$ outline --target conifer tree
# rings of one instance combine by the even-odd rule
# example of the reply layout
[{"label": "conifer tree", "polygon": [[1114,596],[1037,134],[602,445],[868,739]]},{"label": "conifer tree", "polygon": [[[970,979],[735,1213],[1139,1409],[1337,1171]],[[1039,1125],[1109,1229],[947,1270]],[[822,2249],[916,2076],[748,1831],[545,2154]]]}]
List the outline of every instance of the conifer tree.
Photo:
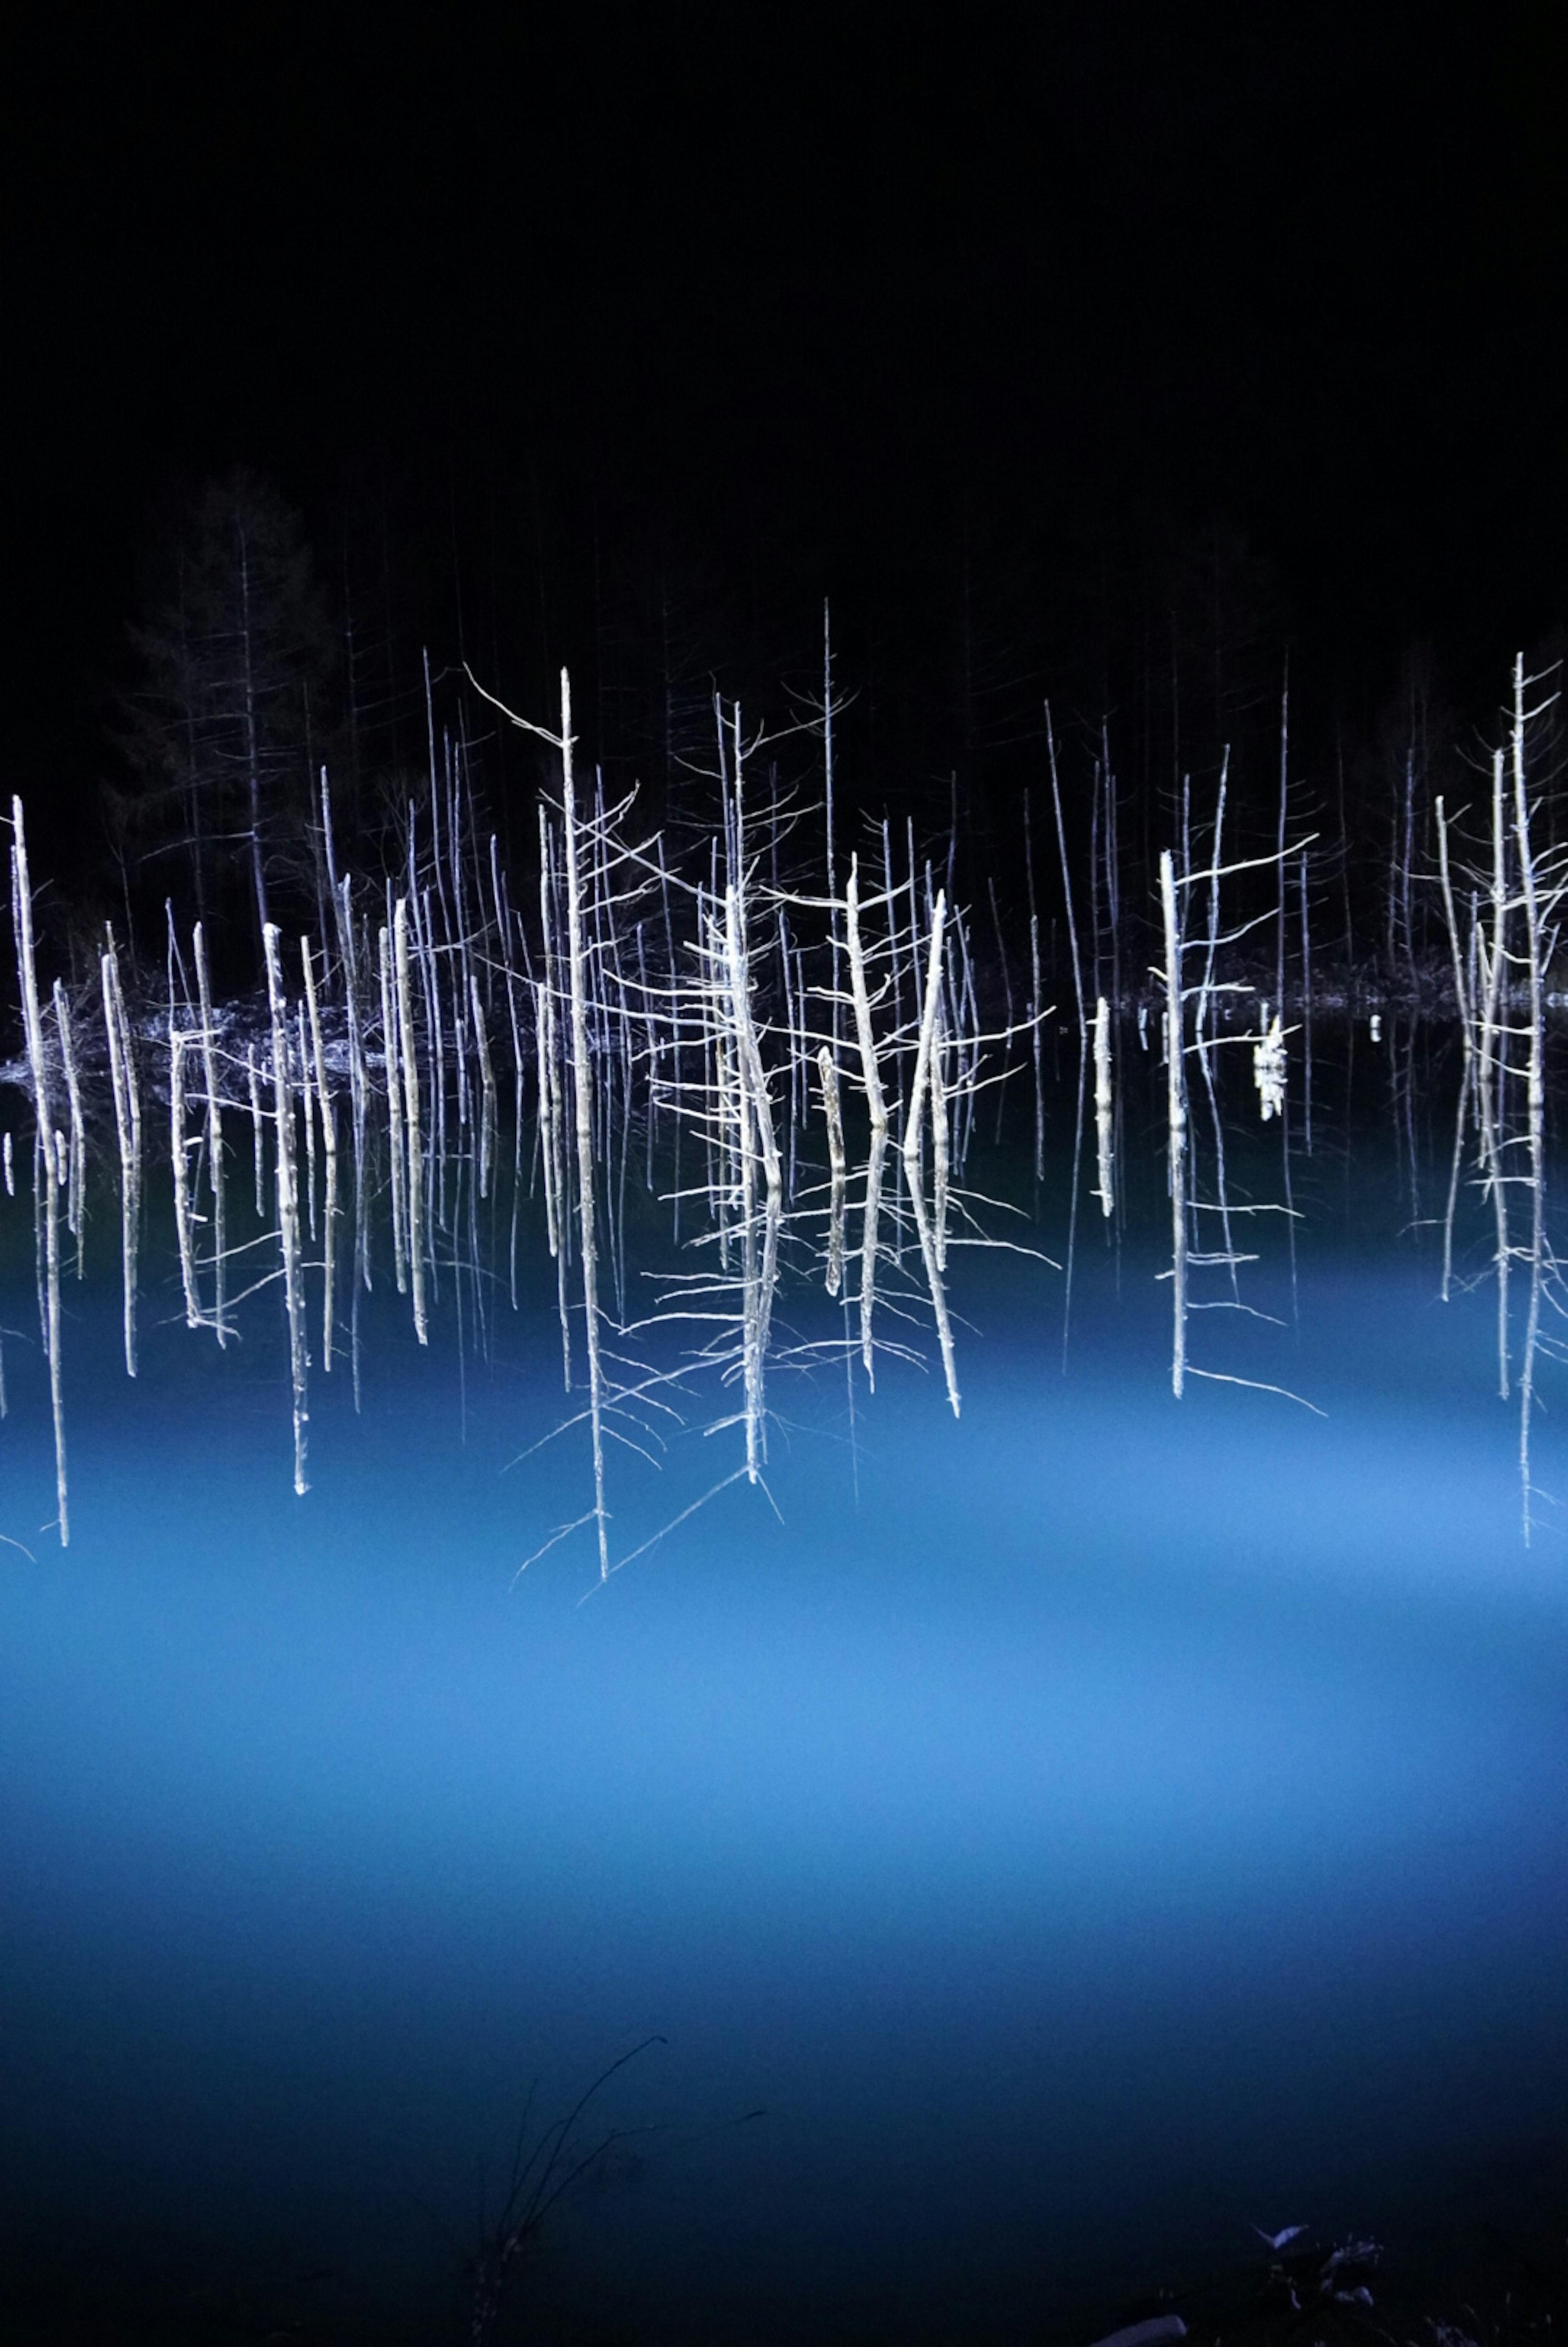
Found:
[{"label": "conifer tree", "polygon": [[247,898],[258,951],[280,896],[312,893],[313,775],[330,753],[334,729],[334,639],[300,519],[270,482],[239,468],[204,486],[185,502],[148,559],[140,616],[130,630],[137,671],[120,740],[140,783],[138,813],[143,860],[173,854],[187,859],[195,916],[239,917]]}]

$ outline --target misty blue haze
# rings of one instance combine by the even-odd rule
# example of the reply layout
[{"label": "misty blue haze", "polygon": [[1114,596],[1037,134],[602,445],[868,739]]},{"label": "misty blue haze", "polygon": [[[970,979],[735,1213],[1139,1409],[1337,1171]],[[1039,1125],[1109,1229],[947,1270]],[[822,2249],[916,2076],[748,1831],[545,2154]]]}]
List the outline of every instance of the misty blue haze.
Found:
[{"label": "misty blue haze", "polygon": [[[111,1277],[66,1296],[73,1545],[41,1535],[54,1475],[26,1288],[12,1290],[2,1531],[33,1550],[0,1549],[0,1980],[7,2222],[56,2239],[81,2227],[216,2262],[320,2261],[347,2294],[439,2310],[502,2171],[531,2077],[544,2119],[642,2037],[663,2035],[606,2091],[605,2123],[655,2126],[620,2180],[572,2207],[532,2288],[674,2339],[997,2326],[1244,2258],[1252,2223],[1376,2228],[1457,2205],[1488,2157],[1561,2129],[1568,2062],[1568,1719],[1563,1704],[1568,1558],[1559,1532],[1520,1541],[1512,1412],[1493,1397],[1490,1294],[1436,1303],[1435,1254],[1378,1185],[1356,1245],[1303,1233],[1298,1328],[1197,1329],[1193,1347],[1319,1404],[1210,1386],[1173,1401],[1156,1231],[1112,1255],[1084,1215],[1064,1375],[1061,1276],[1021,1256],[977,1258],[955,1284],[964,1417],[953,1425],[936,1374],[891,1364],[848,1423],[842,1371],[774,1379],[773,1499],[732,1487],[600,1591],[586,1532],[514,1577],[522,1558],[585,1504],[585,1450],[573,1434],[502,1471],[563,1414],[557,1340],[534,1271],[529,1316],[495,1315],[494,1366],[424,1353],[378,1295],[358,1420],[342,1366],[312,1380],[311,1492],[291,1495],[282,1345],[265,1308],[229,1355],[149,1312],[139,1381],[124,1380]],[[739,1436],[690,1434],[657,1481],[630,1459],[612,1468],[617,1550],[641,1540],[733,1465]],[[1563,1488],[1561,1439],[1544,1419],[1537,1480]],[[1291,1311],[1277,1246],[1252,1299]]]}]

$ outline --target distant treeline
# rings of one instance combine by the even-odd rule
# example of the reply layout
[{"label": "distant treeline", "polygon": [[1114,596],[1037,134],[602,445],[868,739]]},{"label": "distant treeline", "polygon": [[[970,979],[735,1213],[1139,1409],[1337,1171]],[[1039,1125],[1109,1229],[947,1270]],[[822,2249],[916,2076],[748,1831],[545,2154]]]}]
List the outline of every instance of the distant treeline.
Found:
[{"label": "distant treeline", "polygon": [[[1227,853],[1237,860],[1290,850],[1285,910],[1257,942],[1260,979],[1403,996],[1445,985],[1449,954],[1437,876],[1434,805],[1481,806],[1491,746],[1502,737],[1511,646],[1496,647],[1494,705],[1456,707],[1431,653],[1413,648],[1371,705],[1347,709],[1294,648],[1282,584],[1237,534],[1217,520],[1154,556],[1093,571],[1078,595],[999,548],[953,545],[879,602],[827,603],[816,580],[758,581],[667,557],[619,523],[565,546],[535,501],[514,496],[443,546],[427,525],[401,535],[396,498],[365,489],[313,536],[273,484],[240,470],[173,497],[151,531],[119,676],[95,831],[79,840],[39,915],[89,972],[107,921],[156,957],[168,904],[180,928],[203,921],[220,990],[260,985],[265,923],[327,931],[320,775],[331,775],[337,866],[374,881],[406,864],[411,807],[426,817],[457,768],[525,903],[543,764],[525,737],[499,725],[463,672],[547,717],[563,659],[577,679],[579,762],[614,797],[636,785],[643,823],[678,843],[709,834],[719,798],[716,699],[769,734],[769,794],[800,807],[802,867],[821,861],[809,827],[825,791],[830,705],[840,837],[912,836],[969,907],[988,990],[1022,997],[1032,917],[1052,987],[1070,985],[1069,887],[1087,984],[1116,999],[1140,991],[1157,948],[1159,852],[1193,861],[1225,775]],[[1553,707],[1531,744],[1543,848],[1561,837],[1562,718]],[[1243,915],[1263,915],[1279,872],[1270,864],[1238,900]],[[1551,646],[1525,648],[1532,673],[1551,666]]]}]

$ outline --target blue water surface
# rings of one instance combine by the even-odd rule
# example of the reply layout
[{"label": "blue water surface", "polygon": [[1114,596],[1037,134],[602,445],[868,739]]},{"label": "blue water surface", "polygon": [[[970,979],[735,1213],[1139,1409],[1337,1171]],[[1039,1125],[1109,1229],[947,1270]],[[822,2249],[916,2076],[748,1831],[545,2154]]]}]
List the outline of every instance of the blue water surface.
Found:
[{"label": "blue water surface", "polygon": [[[319,2261],[342,2293],[435,2326],[538,2077],[531,2129],[651,2034],[593,2107],[636,2155],[565,2209],[531,2290],[652,2339],[995,2335],[1244,2253],[1251,2223],[1375,2228],[1445,2207],[1477,2158],[1562,2127],[1567,2069],[1568,1550],[1554,1531],[1521,1540],[1513,1416],[1494,1396],[1489,1297],[1438,1304],[1430,1247],[1303,1245],[1294,1304],[1277,1263],[1258,1294],[1287,1325],[1196,1329],[1193,1352],[1313,1401],[1201,1383],[1174,1400],[1157,1256],[1087,1231],[1064,1363],[1062,1277],[1024,1257],[983,1257],[955,1279],[964,1415],[953,1423],[936,1375],[891,1361],[849,1411],[842,1369],[774,1378],[769,1493],[733,1484],[601,1589],[586,1532],[516,1568],[587,1500],[581,1432],[509,1465],[566,1410],[549,1317],[497,1312],[491,1365],[418,1347],[385,1296],[368,1311],[361,1415],[341,1363],[312,1385],[312,1491],[292,1496],[280,1348],[267,1318],[228,1353],[171,1324],[148,1327],[137,1384],[122,1377],[112,1280],[67,1296],[73,1544],[40,1533],[53,1480],[41,1372],[14,1339],[0,1530],[29,1549],[0,1548],[0,2147],[10,2226],[54,2239],[87,2229],[210,2261]],[[618,1556],[734,1468],[740,1438],[690,1431],[656,1475],[629,1455],[611,1468]]]}]

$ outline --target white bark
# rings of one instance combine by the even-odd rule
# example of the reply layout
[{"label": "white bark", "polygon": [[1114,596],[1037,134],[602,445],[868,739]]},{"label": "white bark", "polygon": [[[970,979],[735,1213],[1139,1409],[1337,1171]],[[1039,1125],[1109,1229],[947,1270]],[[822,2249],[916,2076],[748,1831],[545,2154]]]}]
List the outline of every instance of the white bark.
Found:
[{"label": "white bark", "polygon": [[202,1025],[200,1039],[207,1098],[206,1119],[207,1124],[209,1185],[213,1213],[215,1295],[213,1322],[219,1348],[227,1346],[226,1310],[227,1255],[226,1235],[224,1159],[221,1112],[214,1038],[213,1010],[203,924],[195,924],[193,941]]},{"label": "white bark", "polygon": [[108,945],[101,958],[103,997],[120,1163],[124,1348],[127,1376],[137,1376],[136,1312],[140,1184],[140,1109],[129,1032],[111,930]]},{"label": "white bark", "polygon": [[280,959],[280,932],[270,922],[262,929],[270,1020],[276,1157],[276,1194],[289,1333],[293,1434],[294,1490],[300,1496],[309,1489],[306,1472],[308,1415],[308,1351],[302,1278],[292,1091],[290,1075],[286,1008]]},{"label": "white bark", "polygon": [[564,667],[561,672],[561,751],[570,989],[570,1013],[580,1245],[589,1376],[589,1405],[595,1489],[595,1516],[602,1578],[609,1576],[603,1440],[604,1378],[601,1357],[595,1203],[596,1177],[593,1141],[593,1079],[588,1038],[587,978],[573,754],[569,675]]},{"label": "white bark", "polygon": [[423,1163],[421,1116],[421,1096],[412,1010],[412,995],[409,947],[409,900],[400,896],[394,914],[394,953],[402,1083],[402,1103],[407,1143],[408,1206],[407,1238],[414,1327],[419,1344],[429,1344],[425,1275]]},{"label": "white bark", "polygon": [[324,1145],[326,1184],[323,1244],[323,1368],[330,1373],[332,1358],[335,1290],[338,1163],[335,1112],[328,1089],[323,1041],[311,939],[301,938],[300,944],[315,1081]]},{"label": "white bark", "polygon": [[1186,1085],[1180,938],[1172,854],[1168,849],[1161,853],[1159,871],[1165,948],[1166,1037],[1167,1068],[1167,1141],[1172,1231],[1173,1328],[1172,1382],[1174,1395],[1182,1396],[1185,1381],[1186,1327]]},{"label": "white bark", "polygon": [[1097,998],[1094,1033],[1095,1092],[1099,1195],[1104,1216],[1109,1218],[1114,1213],[1114,1099],[1112,1064],[1111,1010],[1105,997]]}]

